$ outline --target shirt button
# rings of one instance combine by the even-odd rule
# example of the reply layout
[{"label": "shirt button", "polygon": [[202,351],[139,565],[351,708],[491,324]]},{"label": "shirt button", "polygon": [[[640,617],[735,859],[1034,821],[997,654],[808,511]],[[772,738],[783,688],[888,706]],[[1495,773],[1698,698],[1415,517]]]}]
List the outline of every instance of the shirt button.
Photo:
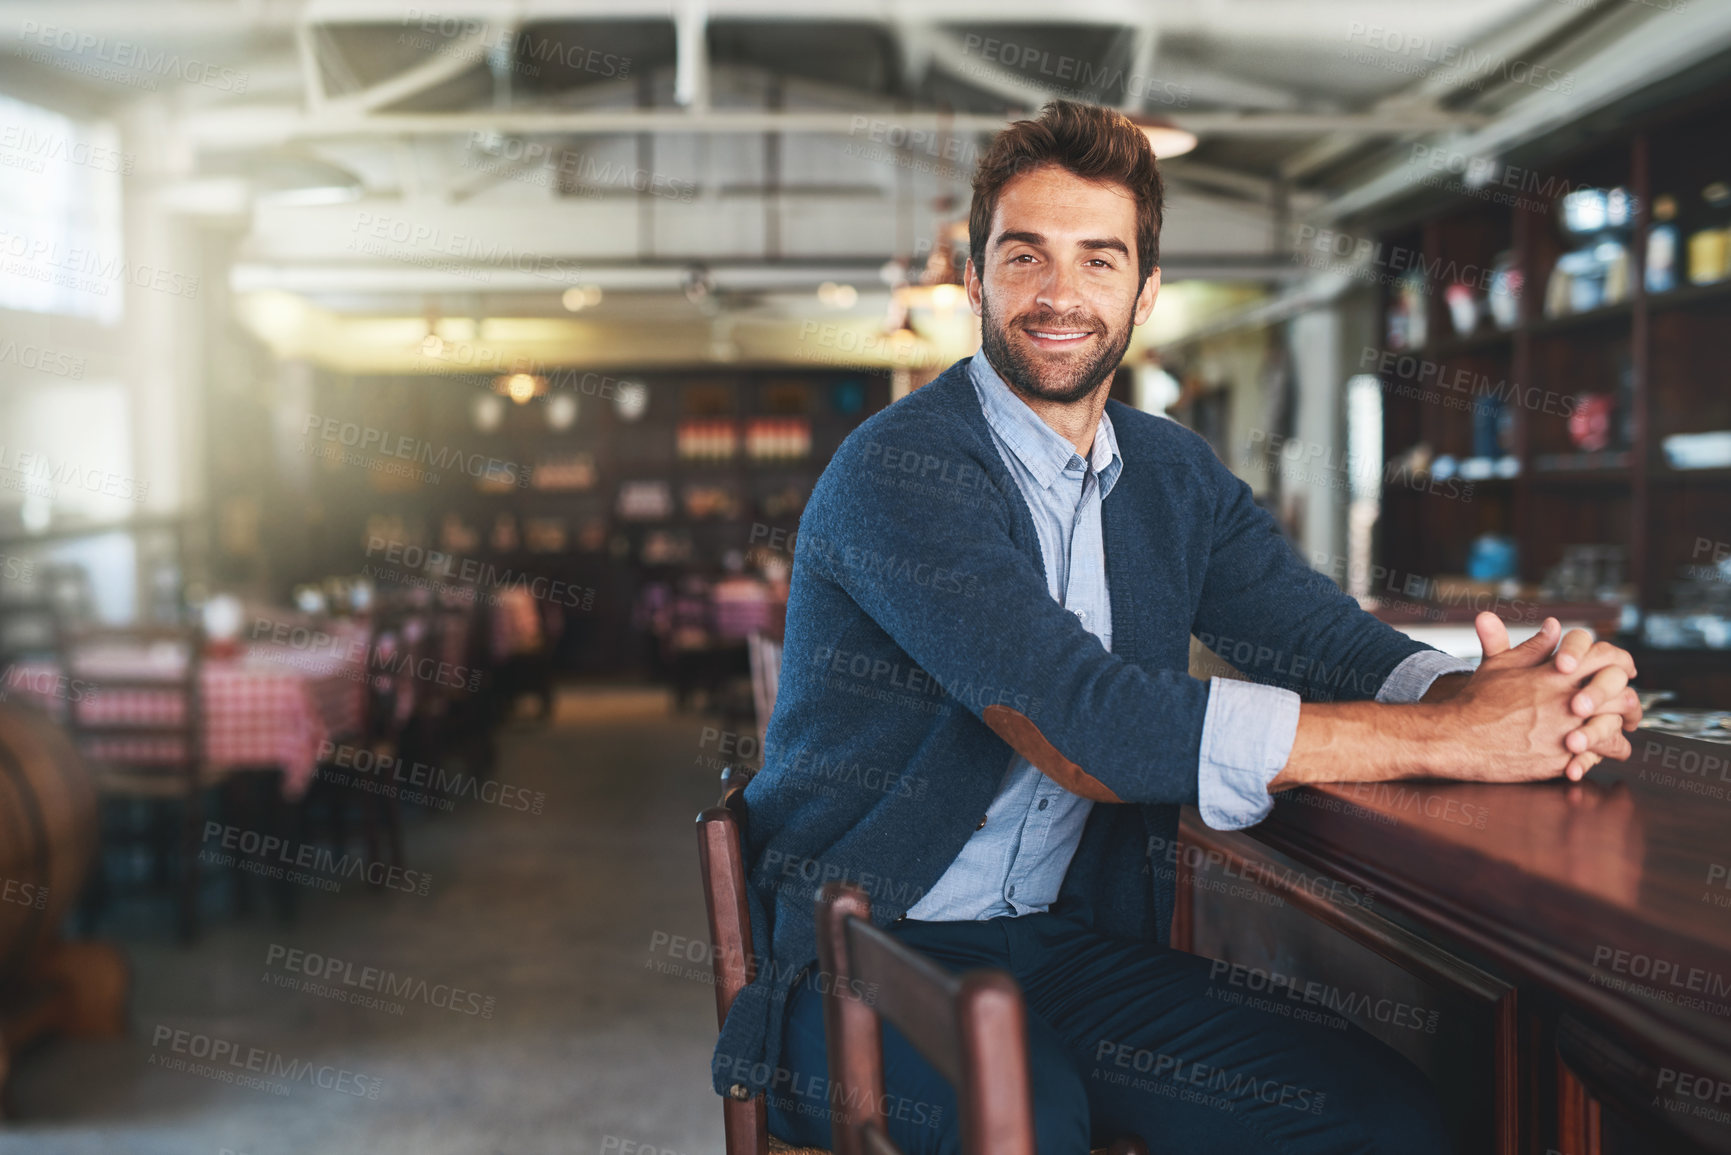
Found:
[{"label": "shirt button", "polygon": [[1016,892],[1016,887],[1011,884],[1006,893],[1006,897],[1013,899]]},{"label": "shirt button", "polygon": [[987,816],[983,815],[979,820],[976,827],[976,830],[981,829],[987,824]]},{"label": "shirt button", "polygon": [[1039,803],[1038,809],[1043,811],[1048,808],[1050,799],[1041,799]]}]

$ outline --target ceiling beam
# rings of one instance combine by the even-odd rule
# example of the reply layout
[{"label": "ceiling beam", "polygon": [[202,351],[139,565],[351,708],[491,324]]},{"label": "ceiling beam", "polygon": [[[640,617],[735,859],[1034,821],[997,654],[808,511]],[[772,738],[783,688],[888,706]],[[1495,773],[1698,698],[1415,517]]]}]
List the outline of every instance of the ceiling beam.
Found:
[{"label": "ceiling beam", "polygon": [[[1157,75],[1157,61],[1160,43],[1160,26],[1151,13],[1148,19],[1131,32],[1129,75],[1133,77],[1152,77]],[[1128,114],[1136,114],[1142,110],[1143,95],[1128,91],[1131,86],[1127,85],[1119,109]]]},{"label": "ceiling beam", "polygon": [[[1460,55],[1464,66],[1435,70],[1413,84],[1377,102],[1370,111],[1374,114],[1405,115],[1418,110],[1437,110],[1447,99],[1482,83],[1501,63],[1520,59],[1532,64],[1535,53],[1566,27],[1582,19],[1582,13],[1566,4],[1543,4],[1515,20],[1502,22],[1490,35],[1480,37],[1473,50]],[[1281,164],[1281,177],[1296,184],[1362,145],[1363,137],[1347,133],[1331,133],[1305,147]]]},{"label": "ceiling beam", "polygon": [[[477,293],[476,281],[459,269],[396,264],[239,261],[230,267],[229,286],[235,293],[277,291],[309,295],[346,294],[366,296],[388,293]],[[492,266],[482,294],[536,294],[552,299],[566,286],[594,285],[609,293],[682,293],[689,277],[690,263],[649,265],[635,263],[618,265],[588,264],[564,280]],[[888,292],[881,278],[882,260],[840,260],[824,261],[708,264],[704,265],[718,291],[753,292],[812,290],[826,282],[855,284],[871,292]],[[1306,271],[1287,260],[1255,255],[1200,253],[1162,258],[1163,280],[1200,279],[1265,282],[1292,280]]]},{"label": "ceiling beam", "polygon": [[[438,86],[462,74],[485,59],[495,38],[495,26],[481,22],[440,47],[439,51],[388,78],[337,98],[326,96],[323,114],[337,116],[371,113]],[[508,30],[497,39],[507,42],[513,38]]]},{"label": "ceiling beam", "polygon": [[[1388,26],[1392,15],[1386,0],[1211,0],[1207,3],[1150,5],[1149,0],[1095,0],[1056,8],[1049,0],[706,0],[709,20],[833,21],[896,24],[1016,24],[1145,27],[1153,7],[1160,33],[1229,35],[1242,40],[1316,39],[1320,30],[1345,30],[1350,24]],[[456,19],[517,19],[527,23],[560,20],[673,20],[667,0],[443,0],[437,7],[438,16]],[[1459,36],[1463,28],[1502,19],[1508,11],[1508,0],[1455,0],[1447,4],[1417,4],[1397,10],[1402,33],[1432,37]],[[309,17],[332,23],[398,23],[410,6],[403,0],[307,0]],[[66,8],[97,9],[112,7],[100,0],[60,0]],[[37,2],[45,8],[62,6]]]},{"label": "ceiling beam", "polygon": [[705,0],[684,0],[676,14],[676,58],[674,100],[681,107],[700,112],[710,108],[710,92],[707,35],[708,25]]},{"label": "ceiling beam", "polygon": [[[1594,46],[1579,48],[1571,70],[1576,80],[1572,93],[1539,91],[1501,111],[1494,121],[1477,130],[1434,141],[1433,145],[1465,157],[1496,158],[1634,93],[1660,78],[1681,73],[1697,64],[1731,50],[1731,4],[1698,4],[1683,8],[1641,11],[1635,5],[1620,5],[1619,17],[1634,26],[1593,29],[1602,36]],[[1334,222],[1412,193],[1410,158],[1403,155],[1392,158],[1376,173],[1321,207],[1313,218],[1319,222]]]},{"label": "ceiling beam", "polygon": [[[893,108],[861,109],[855,113],[826,111],[607,109],[576,111],[528,108],[429,113],[343,113],[331,107],[311,114],[290,106],[249,105],[205,110],[187,117],[186,128],[191,139],[204,148],[249,149],[299,141],[452,135],[488,132],[530,135],[673,133],[730,134],[805,133],[847,136],[884,129],[899,135],[918,132],[996,132],[1008,123],[1006,116],[907,111]],[[1202,112],[1176,114],[1174,123],[1201,136],[1308,136],[1323,132],[1350,132],[1366,137],[1397,136],[1415,132],[1474,128],[1485,123],[1485,117],[1422,109],[1405,115]]]},{"label": "ceiling beam", "polygon": [[[20,0],[6,5],[7,20],[142,37],[188,35],[256,35],[262,28],[288,32],[302,19],[324,24],[367,23],[401,24],[411,18],[534,22],[568,20],[672,20],[668,0],[455,0],[422,6],[403,0],[158,0],[147,3],[117,3],[112,0]],[[1018,24],[1143,27],[1149,23],[1150,0],[1097,0],[1055,8],[1049,0],[706,0],[709,19],[967,24]],[[1385,0],[1211,0],[1207,3],[1158,5],[1158,25],[1162,35],[1228,35],[1241,40],[1316,39],[1319,29],[1345,29],[1349,24],[1388,25],[1391,13]],[[1507,12],[1509,0],[1455,0],[1447,4],[1420,4],[1398,10],[1402,32],[1419,36],[1458,36],[1463,27],[1496,20]]]}]

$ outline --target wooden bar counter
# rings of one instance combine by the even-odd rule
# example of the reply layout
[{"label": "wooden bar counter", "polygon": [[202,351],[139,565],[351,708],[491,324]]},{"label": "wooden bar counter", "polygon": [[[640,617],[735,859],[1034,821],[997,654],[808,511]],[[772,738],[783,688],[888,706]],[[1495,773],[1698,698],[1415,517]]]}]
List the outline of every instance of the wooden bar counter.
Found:
[{"label": "wooden bar counter", "polygon": [[[1484,1009],[1491,1046],[1483,1068],[1493,1073],[1489,1149],[1501,1155],[1695,1151],[1731,1152],[1731,748],[1641,730],[1628,763],[1601,764],[1580,784],[1557,782],[1513,786],[1429,781],[1328,786],[1282,794],[1270,819],[1246,831],[1217,833],[1188,815],[1182,832],[1189,885],[1180,885],[1173,944],[1192,947],[1200,904],[1217,901],[1202,881],[1207,869],[1259,888],[1433,986],[1467,993]],[[1257,921],[1256,913],[1233,912],[1239,925]]]}]

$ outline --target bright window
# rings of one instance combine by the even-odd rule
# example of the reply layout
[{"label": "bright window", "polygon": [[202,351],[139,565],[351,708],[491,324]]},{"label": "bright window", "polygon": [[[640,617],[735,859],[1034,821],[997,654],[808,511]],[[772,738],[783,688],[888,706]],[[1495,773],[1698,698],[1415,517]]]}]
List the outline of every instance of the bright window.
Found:
[{"label": "bright window", "polygon": [[112,324],[121,318],[126,281],[121,230],[121,177],[130,166],[112,126],[79,122],[50,110],[0,95],[0,308],[86,317]]}]

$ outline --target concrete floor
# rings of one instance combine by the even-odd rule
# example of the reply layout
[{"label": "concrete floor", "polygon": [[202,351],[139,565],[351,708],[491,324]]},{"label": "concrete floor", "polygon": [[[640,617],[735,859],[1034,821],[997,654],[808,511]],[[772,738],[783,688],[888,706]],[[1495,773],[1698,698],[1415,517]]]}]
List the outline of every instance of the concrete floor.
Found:
[{"label": "concrete floor", "polygon": [[[188,950],[169,941],[165,906],[136,933],[114,933],[136,968],[131,1036],[112,1041],[48,1043],[21,1060],[11,1090],[13,1117],[0,1125],[0,1150],[9,1155],[60,1153],[167,1155],[391,1155],[539,1155],[545,1153],[716,1155],[721,1151],[720,1102],[708,1089],[715,1006],[705,966],[675,956],[673,937],[703,942],[708,936],[698,884],[693,818],[717,793],[698,719],[671,714],[638,696],[563,698],[553,724],[514,722],[501,733],[496,780],[546,794],[538,816],[465,798],[448,814],[409,822],[409,867],[432,872],[428,895],[375,891],[351,880],[336,895],[306,891],[297,920],[285,926],[266,906],[241,919],[213,894],[204,939]],[[342,960],[359,991],[362,967],[378,967],[412,983],[394,1010],[357,1005],[279,984],[297,975],[282,964],[291,949]],[[161,1063],[192,1058],[198,1035],[242,1052],[253,1046],[280,1056],[275,1090],[238,1086]],[[447,998],[445,983],[460,989],[457,1011],[431,1004]],[[353,1073],[331,1090],[314,1083],[344,1070]],[[305,1079],[284,1079],[282,1065],[315,1071]],[[492,1014],[464,1013],[491,998]],[[174,1030],[190,1031],[176,1052]]]}]

